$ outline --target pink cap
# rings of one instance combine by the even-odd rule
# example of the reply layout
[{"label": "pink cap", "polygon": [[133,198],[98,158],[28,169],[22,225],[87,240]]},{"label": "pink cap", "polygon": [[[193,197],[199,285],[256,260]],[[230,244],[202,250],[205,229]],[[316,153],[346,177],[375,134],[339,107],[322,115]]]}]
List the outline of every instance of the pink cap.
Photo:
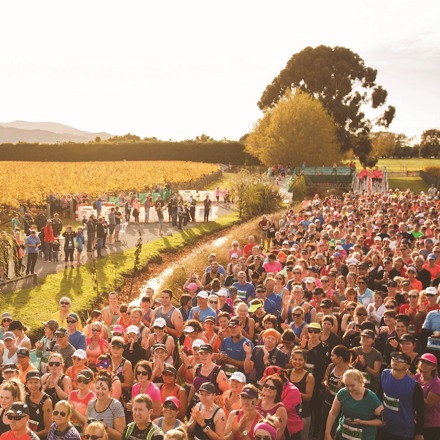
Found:
[{"label": "pink cap", "polygon": [[189,290],[193,290],[192,289],[196,290],[198,287],[196,283],[190,283],[185,287]]},{"label": "pink cap", "polygon": [[424,353],[420,358],[421,360],[425,360],[436,365],[437,365],[437,359],[435,355],[428,353]]},{"label": "pink cap", "polygon": [[125,332],[124,327],[120,325],[114,325],[112,330],[113,332],[114,334],[114,332],[124,334]]},{"label": "pink cap", "polygon": [[164,401],[164,405],[167,402],[171,402],[175,405],[178,410],[180,406],[180,403],[178,399],[176,397],[172,396],[168,396]]}]

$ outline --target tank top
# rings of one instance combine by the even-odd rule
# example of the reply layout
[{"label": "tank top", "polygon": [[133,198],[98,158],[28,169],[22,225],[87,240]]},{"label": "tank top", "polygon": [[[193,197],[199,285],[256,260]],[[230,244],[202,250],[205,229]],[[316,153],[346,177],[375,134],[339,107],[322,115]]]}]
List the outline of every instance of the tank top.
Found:
[{"label": "tank top", "polygon": [[213,277],[211,276],[211,272],[207,272],[206,274],[206,278],[205,285],[206,285],[210,284],[213,279],[220,279],[220,272],[217,272],[215,276]]},{"label": "tank top", "polygon": [[[159,428],[162,428],[163,421],[163,417],[160,417],[158,420],[158,424]],[[176,429],[179,427],[179,421],[180,420],[176,419],[175,424],[173,428]]]},{"label": "tank top", "polygon": [[36,426],[38,424],[37,432],[42,430],[46,427],[44,425],[44,421],[43,404],[51,397],[44,392],[42,397],[38,403],[31,401],[30,396],[26,394],[26,403],[29,407],[30,421],[34,421]]},{"label": "tank top", "polygon": [[3,422],[4,409],[1,409],[0,416],[0,434],[2,434],[6,432],[10,431],[10,425]]},{"label": "tank top", "polygon": [[181,388],[180,386],[176,384],[171,394],[169,394],[166,396],[164,394],[165,387],[163,383],[160,385],[161,399],[163,403],[166,398],[167,397],[172,396],[173,396],[179,399],[179,395],[178,395]]},{"label": "tank top", "polygon": [[258,412],[264,417],[265,417],[268,415],[275,415],[279,407],[284,407],[284,404],[281,402],[279,402],[270,409],[269,410],[265,410],[259,405],[256,406]]},{"label": "tank top", "polygon": [[[310,373],[308,372],[307,371],[299,382],[292,382],[299,390],[302,394],[306,392],[306,384],[307,378]],[[302,400],[301,409],[301,417],[304,418],[309,417],[311,416],[310,407],[310,402],[308,401]]]},{"label": "tank top", "polygon": [[[197,424],[194,431],[194,438],[197,440],[209,440],[209,436],[203,431],[202,427],[198,424]],[[213,432],[214,430],[215,432],[215,425],[214,421],[216,413],[220,410],[220,406],[216,408],[212,416],[208,419],[204,419],[204,427],[209,426]],[[203,409],[203,405],[201,403],[199,409]]]},{"label": "tank top", "polygon": [[[47,395],[51,398],[54,405],[61,400],[58,396],[56,392],[56,388],[54,387],[50,388],[47,388],[45,391]],[[64,392],[63,384],[63,380],[65,376],[63,373],[57,384]]]},{"label": "tank top", "polygon": [[201,373],[202,365],[198,364],[195,369],[193,384],[195,388],[195,389],[197,393],[200,387],[203,383],[209,382],[215,385],[216,389],[217,394],[218,392],[217,377],[219,372],[221,368],[219,365],[215,365],[213,369],[211,371],[208,376],[203,376]]},{"label": "tank top", "polygon": [[340,389],[338,384],[342,379],[342,375],[340,376],[336,375],[336,365],[334,365],[330,372],[328,376],[327,383],[328,381],[328,388],[326,388],[325,398],[325,402],[331,406],[336,395],[339,390]]},{"label": "tank top", "polygon": [[[248,436],[251,440],[255,439],[253,434],[255,425],[258,423],[261,418],[261,415],[257,412],[256,416],[253,422],[251,427],[248,432]],[[239,422],[243,416],[244,413],[242,409],[235,411],[235,415],[237,416],[237,421]],[[235,436],[235,440],[243,440],[243,437],[241,436],[241,432],[237,432]]]},{"label": "tank top", "polygon": [[176,329],[172,322],[171,319],[172,315],[176,309],[174,306],[166,313],[161,312],[163,308],[161,305],[156,311],[155,316],[156,320],[158,318],[162,318],[166,321],[166,326],[172,329]]},{"label": "tank top", "polygon": [[304,327],[306,324],[304,321],[299,327],[295,327],[294,323],[292,322],[290,326],[291,330],[293,331],[297,338],[300,338]]}]

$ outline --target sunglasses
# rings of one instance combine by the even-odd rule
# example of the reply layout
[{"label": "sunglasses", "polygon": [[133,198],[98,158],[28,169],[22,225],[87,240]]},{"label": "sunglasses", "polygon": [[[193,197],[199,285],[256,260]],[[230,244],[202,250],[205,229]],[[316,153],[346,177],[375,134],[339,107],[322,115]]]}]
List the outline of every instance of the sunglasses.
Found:
[{"label": "sunglasses", "polygon": [[66,321],[68,324],[72,324],[77,322],[74,320],[68,320]]},{"label": "sunglasses", "polygon": [[76,356],[72,356],[72,360],[74,361],[78,361],[82,359]]},{"label": "sunglasses", "polygon": [[284,279],[280,277],[276,277],[276,280],[282,280]]},{"label": "sunglasses", "polygon": [[367,314],[365,313],[357,313],[357,316],[367,316]]},{"label": "sunglasses", "polygon": [[61,415],[59,416],[64,417],[68,414],[66,412],[62,411],[54,410],[53,413],[54,417],[55,416]]},{"label": "sunglasses", "polygon": [[409,295],[408,297],[413,299],[417,299],[418,297],[418,295]]},{"label": "sunglasses", "polygon": [[97,440],[104,437],[101,436],[85,434],[84,437],[87,440]]},{"label": "sunglasses", "polygon": [[63,338],[67,335],[61,334],[57,334],[56,333],[55,338]]},{"label": "sunglasses", "polygon": [[324,283],[329,282],[329,279],[323,279],[320,281]]},{"label": "sunglasses", "polygon": [[302,314],[300,313],[296,313],[292,314],[294,317],[302,317]]},{"label": "sunglasses", "polygon": [[218,304],[218,301],[209,301],[210,304]]},{"label": "sunglasses", "polygon": [[355,308],[347,308],[346,310],[349,312],[351,312],[355,310]]},{"label": "sunglasses", "polygon": [[397,306],[385,306],[385,307],[387,310],[392,309],[393,309]]},{"label": "sunglasses", "polygon": [[101,330],[99,329],[94,328],[96,329],[92,329],[92,332],[101,332]]},{"label": "sunglasses", "polygon": [[90,380],[82,376],[80,376],[77,378],[77,382],[80,383],[89,384],[90,382]]},{"label": "sunglasses", "polygon": [[358,282],[358,285],[365,285],[366,283],[362,281]]},{"label": "sunglasses", "polygon": [[293,271],[293,274],[301,274],[301,272]]},{"label": "sunglasses", "polygon": [[430,293],[425,293],[425,296],[430,296],[433,297],[438,295],[431,293]]},{"label": "sunglasses", "polygon": [[66,302],[62,301],[61,303],[60,301],[60,305],[70,305],[70,302]]},{"label": "sunglasses", "polygon": [[54,361],[48,363],[48,365],[52,367],[53,366],[54,366],[58,367],[62,365],[62,363],[60,362],[52,362]]},{"label": "sunglasses", "polygon": [[21,419],[26,416],[12,415],[7,415],[7,419],[11,421],[13,420],[17,421],[21,420]]},{"label": "sunglasses", "polygon": [[320,330],[319,329],[315,329],[311,328],[312,329],[308,329],[308,333],[312,333],[319,334],[320,332]]},{"label": "sunglasses", "polygon": [[266,384],[263,385],[263,388],[272,389],[270,390],[276,391],[277,388],[275,386],[271,385],[270,385],[266,383]]},{"label": "sunglasses", "polygon": [[407,363],[407,361],[403,359],[397,357],[393,357],[392,359],[394,362],[401,363]]},{"label": "sunglasses", "polygon": [[137,376],[141,375],[142,376],[147,376],[150,374],[146,371],[137,371],[136,374]]},{"label": "sunglasses", "polygon": [[164,328],[165,327],[160,327],[156,326],[152,328],[155,330],[157,329],[158,330],[163,330]]},{"label": "sunglasses", "polygon": [[9,318],[6,318],[1,321],[3,322],[10,322],[13,320]]},{"label": "sunglasses", "polygon": [[122,345],[118,345],[112,344],[111,347],[113,349],[122,349],[123,347]]}]

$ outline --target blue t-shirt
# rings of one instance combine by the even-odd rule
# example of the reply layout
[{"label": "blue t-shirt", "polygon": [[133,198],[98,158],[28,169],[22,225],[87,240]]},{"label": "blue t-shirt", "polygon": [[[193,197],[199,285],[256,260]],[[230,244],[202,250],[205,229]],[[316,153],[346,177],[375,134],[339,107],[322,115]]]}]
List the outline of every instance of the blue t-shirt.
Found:
[{"label": "blue t-shirt", "polygon": [[237,288],[237,297],[242,300],[246,302],[247,302],[255,297],[255,288],[253,284],[246,282],[246,284],[242,285],[238,282],[234,282],[232,286]]},{"label": "blue t-shirt", "polygon": [[228,355],[232,359],[239,361],[244,361],[246,356],[243,346],[244,342],[249,342],[253,349],[253,345],[250,340],[243,336],[239,342],[233,342],[232,337],[228,337],[223,340],[221,345],[220,352]]},{"label": "blue t-shirt", "polygon": [[76,349],[81,349],[86,350],[86,339],[85,334],[78,330],[74,333],[69,335],[69,343]]},{"label": "blue t-shirt", "polygon": [[201,311],[199,306],[196,307],[193,307],[190,311],[188,318],[188,320],[193,319],[194,319],[194,312],[197,311],[199,312],[199,321],[203,323],[205,321],[206,317],[211,316],[217,319],[216,311],[209,307],[208,306],[205,310]]},{"label": "blue t-shirt", "polygon": [[271,295],[265,297],[275,303],[276,307],[276,311],[275,315],[278,316],[280,315],[282,307],[282,297],[277,294],[273,292]]},{"label": "blue t-shirt", "polygon": [[[30,254],[38,253],[38,248],[37,246],[41,243],[39,238],[36,234],[32,235],[32,234],[26,238],[27,251],[29,255]],[[38,245],[36,246],[29,247],[29,245]]]},{"label": "blue t-shirt", "polygon": [[430,311],[427,315],[425,320],[423,324],[423,329],[433,331],[440,331],[440,311],[436,310],[432,311]]}]

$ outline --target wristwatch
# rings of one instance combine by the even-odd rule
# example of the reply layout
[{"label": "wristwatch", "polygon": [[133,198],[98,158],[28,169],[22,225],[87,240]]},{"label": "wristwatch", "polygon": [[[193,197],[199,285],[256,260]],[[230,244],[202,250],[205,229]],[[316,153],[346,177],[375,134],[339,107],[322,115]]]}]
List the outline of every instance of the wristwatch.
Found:
[{"label": "wristwatch", "polygon": [[211,429],[209,425],[205,425],[205,427],[203,429],[204,432],[206,432],[210,430]]},{"label": "wristwatch", "polygon": [[245,430],[241,432],[241,436],[244,437],[248,436],[248,432],[249,431]]}]

